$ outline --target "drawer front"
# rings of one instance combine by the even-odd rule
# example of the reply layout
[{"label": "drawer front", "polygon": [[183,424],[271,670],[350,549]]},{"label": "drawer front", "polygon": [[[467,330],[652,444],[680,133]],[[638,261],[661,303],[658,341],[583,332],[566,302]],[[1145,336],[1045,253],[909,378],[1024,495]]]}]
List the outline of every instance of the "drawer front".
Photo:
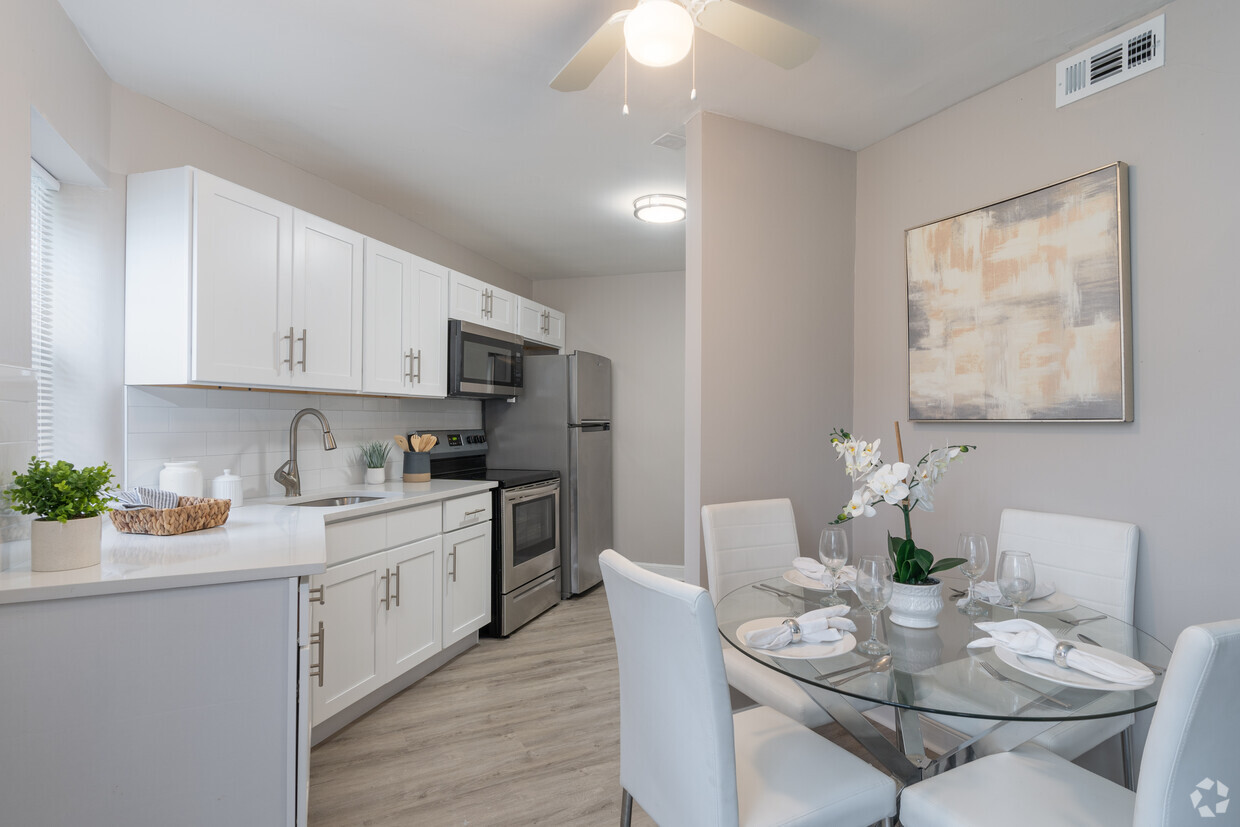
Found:
[{"label": "drawer front", "polygon": [[330,566],[366,555],[387,548],[387,515],[377,515],[329,523],[325,527],[326,551],[326,564]]},{"label": "drawer front", "polygon": [[443,501],[443,531],[447,532],[460,528],[478,524],[492,519],[492,495],[490,491]]},{"label": "drawer front", "polygon": [[400,510],[387,515],[387,547],[393,547],[409,543],[439,534],[442,530],[442,509],[439,503],[434,503]]}]

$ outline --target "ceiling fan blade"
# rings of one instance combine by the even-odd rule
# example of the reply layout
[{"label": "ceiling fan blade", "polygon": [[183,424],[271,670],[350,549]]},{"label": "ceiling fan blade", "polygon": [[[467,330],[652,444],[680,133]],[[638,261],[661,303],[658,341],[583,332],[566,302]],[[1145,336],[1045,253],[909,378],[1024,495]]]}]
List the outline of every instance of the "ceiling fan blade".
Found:
[{"label": "ceiling fan blade", "polygon": [[715,0],[704,7],[698,17],[699,26],[707,32],[786,69],[794,68],[809,59],[817,48],[818,39],[808,33],[730,0]]},{"label": "ceiling fan blade", "polygon": [[565,92],[585,90],[612,58],[624,46],[623,22],[628,13],[627,9],[613,15],[580,49],[553,80],[550,85],[553,89]]}]

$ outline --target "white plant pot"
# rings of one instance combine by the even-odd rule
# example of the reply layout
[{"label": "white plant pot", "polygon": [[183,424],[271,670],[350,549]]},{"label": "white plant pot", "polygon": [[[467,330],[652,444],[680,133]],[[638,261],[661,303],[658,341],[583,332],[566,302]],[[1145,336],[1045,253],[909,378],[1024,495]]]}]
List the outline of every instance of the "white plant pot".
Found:
[{"label": "white plant pot", "polygon": [[44,572],[76,569],[99,565],[101,557],[101,541],[102,519],[100,515],[69,520],[63,524],[55,520],[36,519],[31,524],[31,570]]},{"label": "white plant pot", "polygon": [[942,584],[937,581],[927,584],[914,585],[895,583],[889,607],[891,623],[910,628],[930,628],[938,625],[938,616],[944,607],[941,590]]},{"label": "white plant pot", "polygon": [[366,484],[381,484],[385,482],[386,474],[386,468],[367,468],[365,471],[365,480]]}]

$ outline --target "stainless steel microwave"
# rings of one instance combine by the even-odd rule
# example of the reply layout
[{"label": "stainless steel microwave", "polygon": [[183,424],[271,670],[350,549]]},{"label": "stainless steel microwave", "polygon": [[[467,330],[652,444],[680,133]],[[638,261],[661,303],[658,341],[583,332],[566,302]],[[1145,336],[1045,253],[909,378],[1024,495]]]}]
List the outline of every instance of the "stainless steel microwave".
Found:
[{"label": "stainless steel microwave", "polygon": [[448,338],[448,395],[455,397],[486,398],[509,398],[520,394],[522,385],[523,339],[517,335],[458,320],[450,320]]}]

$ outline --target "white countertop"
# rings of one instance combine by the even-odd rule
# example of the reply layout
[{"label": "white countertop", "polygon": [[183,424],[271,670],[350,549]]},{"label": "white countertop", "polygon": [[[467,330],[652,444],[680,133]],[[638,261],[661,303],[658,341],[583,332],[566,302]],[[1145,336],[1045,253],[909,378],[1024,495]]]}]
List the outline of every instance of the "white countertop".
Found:
[{"label": "white countertop", "polygon": [[[324,524],[492,489],[494,481],[434,480],[426,483],[399,483],[308,491],[297,499],[272,498],[248,502],[244,507],[232,509],[224,526],[174,536],[161,536],[119,533],[104,517],[101,565],[58,572],[30,572],[29,541],[0,544],[0,604],[300,576],[324,572],[326,557]],[[328,508],[292,507],[288,504],[330,496],[380,496],[374,502]]]}]

